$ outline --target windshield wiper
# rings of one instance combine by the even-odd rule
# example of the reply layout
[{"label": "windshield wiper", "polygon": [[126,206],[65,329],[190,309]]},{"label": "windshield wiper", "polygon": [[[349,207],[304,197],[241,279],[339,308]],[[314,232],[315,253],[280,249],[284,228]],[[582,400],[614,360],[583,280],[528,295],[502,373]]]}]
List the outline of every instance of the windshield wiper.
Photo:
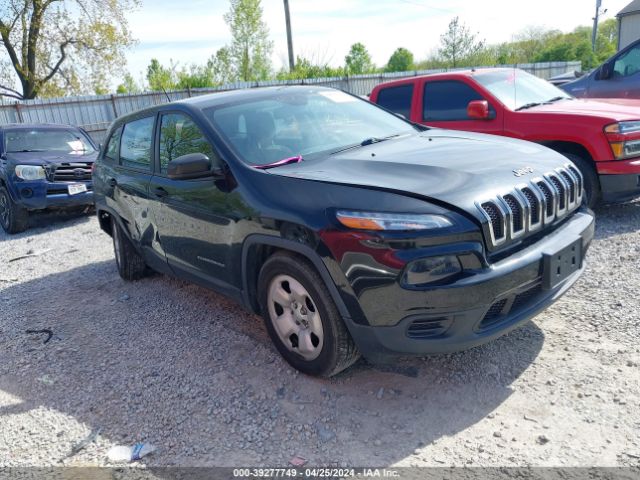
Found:
[{"label": "windshield wiper", "polygon": [[331,155],[343,152],[352,149],[366,146],[381,142],[395,138],[399,137],[402,134],[394,134],[384,137],[369,137],[365,139],[360,142],[343,148],[333,152],[331,152]]},{"label": "windshield wiper", "polygon": [[9,153],[21,153],[38,152],[42,152],[46,150],[36,149],[21,149],[23,150],[11,151],[6,152]]},{"label": "windshield wiper", "polygon": [[254,165],[253,168],[264,170],[277,167],[286,165],[294,163],[299,163],[303,161],[302,155],[291,157],[267,164],[261,165]]},{"label": "windshield wiper", "polygon": [[572,100],[573,98],[565,96],[557,96],[550,99],[545,102],[546,104],[555,102],[561,100]]},{"label": "windshield wiper", "polygon": [[537,102],[533,102],[522,105],[514,110],[517,111],[518,111],[530,108],[541,105],[543,103]]}]

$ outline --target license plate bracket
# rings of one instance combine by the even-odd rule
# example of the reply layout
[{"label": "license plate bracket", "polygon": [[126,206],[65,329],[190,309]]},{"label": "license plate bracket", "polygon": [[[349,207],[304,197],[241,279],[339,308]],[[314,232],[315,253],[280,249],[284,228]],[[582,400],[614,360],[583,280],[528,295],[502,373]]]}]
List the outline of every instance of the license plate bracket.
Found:
[{"label": "license plate bracket", "polygon": [[87,186],[84,184],[71,184],[69,185],[68,186],[68,194],[71,195],[76,195],[82,193],[87,192]]},{"label": "license plate bracket", "polygon": [[582,267],[582,239],[580,237],[554,253],[543,253],[543,288],[547,290],[554,288]]}]

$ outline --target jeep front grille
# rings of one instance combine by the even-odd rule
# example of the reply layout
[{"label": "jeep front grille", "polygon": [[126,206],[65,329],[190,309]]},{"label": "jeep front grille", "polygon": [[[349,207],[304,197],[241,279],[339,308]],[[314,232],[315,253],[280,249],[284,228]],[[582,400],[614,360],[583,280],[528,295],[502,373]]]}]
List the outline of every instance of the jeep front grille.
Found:
[{"label": "jeep front grille", "polygon": [[541,177],[533,178],[529,183],[520,185],[512,190],[477,204],[487,221],[485,229],[490,247],[497,247],[525,235],[566,216],[581,205],[583,194],[583,180],[581,174],[574,166],[568,164],[563,167],[546,173]]}]

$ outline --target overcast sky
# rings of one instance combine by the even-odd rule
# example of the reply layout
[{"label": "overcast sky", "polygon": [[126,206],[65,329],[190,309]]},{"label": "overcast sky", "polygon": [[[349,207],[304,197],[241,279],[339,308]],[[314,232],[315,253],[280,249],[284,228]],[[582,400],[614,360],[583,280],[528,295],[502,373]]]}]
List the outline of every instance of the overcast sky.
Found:
[{"label": "overcast sky", "polygon": [[[457,15],[484,39],[491,43],[511,40],[513,35],[530,25],[540,26],[568,31],[579,25],[591,25],[595,10],[595,0],[445,0],[289,0],[294,40],[294,52],[336,66],[344,63],[344,58],[351,44],[359,41],[365,44],[377,65],[384,65],[393,51],[400,46],[410,49],[417,60],[423,59],[438,46],[440,36],[446,29],[451,18]],[[167,65],[172,60],[181,64],[204,63],[217,49],[230,42],[230,32],[222,17],[229,8],[229,0],[143,0],[143,5],[139,10],[128,16],[133,34],[140,42],[128,55],[128,68],[136,79],[140,79],[152,57]],[[262,0],[264,14],[274,45],[273,62],[276,70],[286,64],[287,53],[283,0]],[[609,9],[601,19],[613,18],[630,0],[602,0],[602,8]]]}]

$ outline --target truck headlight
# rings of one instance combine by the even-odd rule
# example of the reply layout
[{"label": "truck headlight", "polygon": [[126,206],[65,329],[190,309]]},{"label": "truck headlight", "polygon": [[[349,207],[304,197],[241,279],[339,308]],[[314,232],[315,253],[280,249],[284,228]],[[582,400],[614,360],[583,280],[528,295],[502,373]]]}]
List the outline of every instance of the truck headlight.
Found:
[{"label": "truck headlight", "polygon": [[433,214],[409,214],[391,213],[352,211],[340,210],[336,212],[336,217],[339,222],[346,227],[361,230],[393,231],[426,230],[450,227],[454,224],[447,218],[441,215]]},{"label": "truck headlight", "polygon": [[45,179],[46,177],[44,168],[40,166],[26,165],[17,165],[15,168],[15,173],[17,177],[27,181]]},{"label": "truck headlight", "polygon": [[615,159],[620,160],[640,156],[640,121],[627,121],[625,122],[620,122],[606,126],[604,130],[607,136]]}]

